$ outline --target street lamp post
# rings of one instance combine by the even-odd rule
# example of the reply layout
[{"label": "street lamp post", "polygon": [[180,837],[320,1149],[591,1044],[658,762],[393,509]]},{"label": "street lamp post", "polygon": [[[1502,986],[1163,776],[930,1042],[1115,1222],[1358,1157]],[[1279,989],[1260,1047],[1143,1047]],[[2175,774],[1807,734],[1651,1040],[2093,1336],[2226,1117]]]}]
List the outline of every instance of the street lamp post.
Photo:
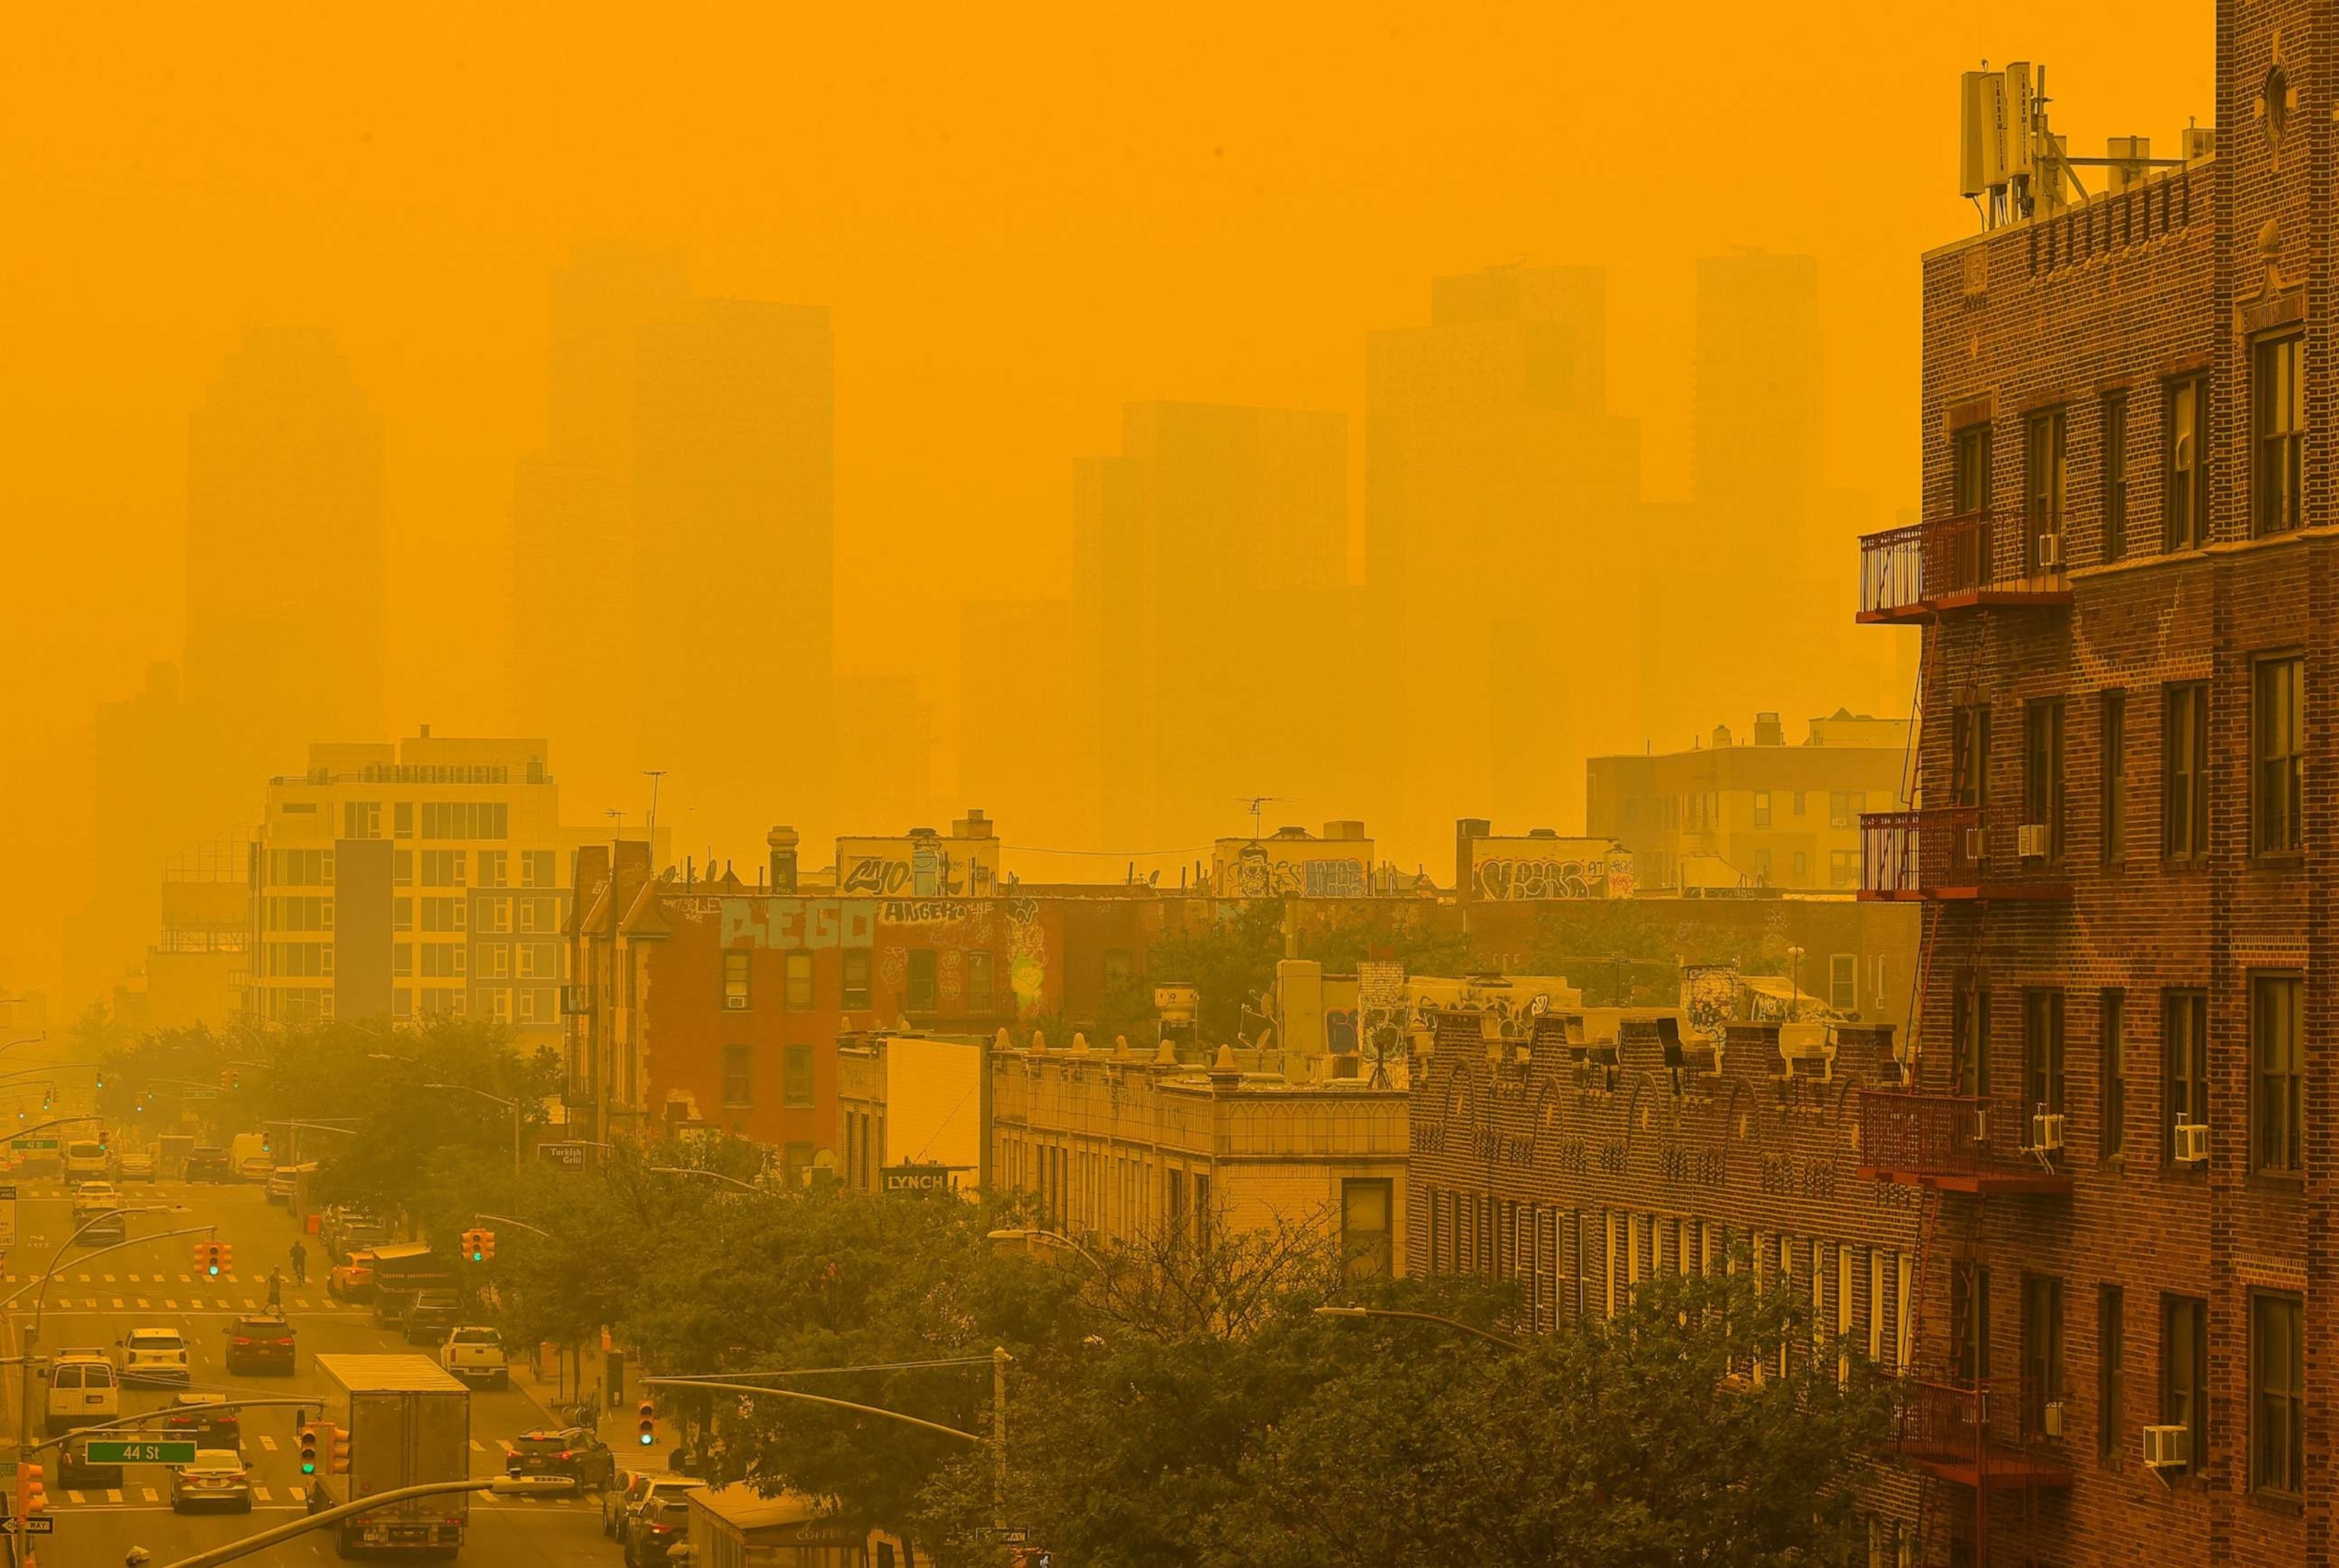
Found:
[{"label": "street lamp post", "polygon": [[748,1182],[743,1181],[722,1173],[702,1168],[684,1168],[658,1166],[645,1168],[652,1173],[707,1178],[753,1193],[763,1193],[765,1189]]},{"label": "street lamp post", "polygon": [[502,1106],[511,1113],[513,1124],[513,1170],[516,1179],[522,1174],[522,1102],[467,1085],[439,1082],[426,1082],[420,1086],[426,1090],[467,1092]]},{"label": "street lamp post", "polygon": [[1061,1233],[1039,1228],[1002,1228],[989,1231],[985,1238],[993,1242],[1020,1241],[1042,1241],[1077,1254],[1095,1267],[1101,1269],[1105,1267],[1101,1259],[1084,1247]]},{"label": "street lamp post", "polygon": [[1322,1306],[1313,1309],[1315,1316],[1348,1319],[1385,1318],[1426,1322],[1451,1328],[1515,1353],[1524,1352],[1526,1346],[1519,1341],[1487,1331],[1449,1317],[1417,1311],[1358,1307]]}]

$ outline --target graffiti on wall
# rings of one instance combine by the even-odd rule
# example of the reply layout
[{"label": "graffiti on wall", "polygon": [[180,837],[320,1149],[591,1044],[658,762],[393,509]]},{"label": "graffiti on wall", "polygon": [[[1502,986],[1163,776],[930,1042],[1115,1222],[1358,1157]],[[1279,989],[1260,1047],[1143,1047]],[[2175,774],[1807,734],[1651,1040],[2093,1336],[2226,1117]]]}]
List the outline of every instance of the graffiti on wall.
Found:
[{"label": "graffiti on wall", "polygon": [[1249,898],[1279,897],[1341,898],[1365,896],[1368,891],[1366,861],[1353,856],[1294,856],[1278,853],[1275,844],[1253,842],[1243,844],[1235,854],[1227,873],[1226,892],[1232,896]]},{"label": "graffiti on wall", "polygon": [[689,919],[718,918],[722,945],[790,950],[873,947],[877,910],[876,901],[854,899],[810,899],[766,896],[679,899],[667,902],[666,911]]},{"label": "graffiti on wall", "polygon": [[1482,849],[1472,868],[1473,897],[1485,902],[1629,898],[1635,886],[1631,853],[1604,843],[1577,851],[1576,846],[1538,848],[1524,853],[1508,853],[1509,845]]},{"label": "graffiti on wall", "polygon": [[995,926],[997,904],[992,901],[914,900],[885,900],[880,904],[879,920],[884,926],[931,928],[930,935],[939,942],[967,947],[989,947]]},{"label": "graffiti on wall", "polygon": [[1043,997],[1047,959],[1047,940],[1038,904],[1031,899],[1019,898],[1007,901],[1006,910],[1009,935],[1009,983],[1020,1015],[1028,1015],[1039,1007]]},{"label": "graffiti on wall", "polygon": [[1734,1005],[1739,969],[1735,962],[1711,964],[1684,964],[1682,968],[1682,1003],[1689,1034],[1695,1039],[1719,1040]]},{"label": "graffiti on wall", "polygon": [[837,846],[841,892],[848,894],[920,899],[992,895],[1000,884],[996,845],[983,853],[961,849],[954,853],[949,840],[915,838],[903,840],[844,840]]}]

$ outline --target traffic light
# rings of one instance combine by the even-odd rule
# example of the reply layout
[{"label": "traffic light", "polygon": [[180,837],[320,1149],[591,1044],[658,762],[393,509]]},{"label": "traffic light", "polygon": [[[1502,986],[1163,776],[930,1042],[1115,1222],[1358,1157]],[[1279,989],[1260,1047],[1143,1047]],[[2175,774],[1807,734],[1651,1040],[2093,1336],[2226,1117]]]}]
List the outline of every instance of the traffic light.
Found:
[{"label": "traffic light", "polygon": [[477,1228],[467,1228],[461,1234],[462,1256],[474,1265],[484,1261],[483,1245],[480,1239],[484,1232]]},{"label": "traffic light", "polygon": [[234,1267],[232,1243],[220,1243],[217,1247],[218,1257],[217,1261],[220,1267],[232,1271]]},{"label": "traffic light", "polygon": [[263,1131],[262,1135],[262,1151],[265,1154],[272,1153],[272,1135]]},{"label": "traffic light", "polygon": [[481,1254],[480,1261],[493,1261],[496,1255],[496,1237],[493,1229],[486,1229],[479,1232]]},{"label": "traffic light", "polygon": [[196,1267],[211,1277],[218,1277],[224,1270],[232,1268],[232,1245],[212,1241],[196,1243],[193,1247],[193,1259]]},{"label": "traffic light", "polygon": [[108,1151],[110,1145],[110,1138],[107,1129],[100,1128],[96,1134],[96,1140],[102,1152]]},{"label": "traffic light", "polygon": [[101,1069],[96,1071],[95,1078],[95,1088],[101,1091],[106,1088],[104,1071]]},{"label": "traffic light", "polygon": [[232,1087],[232,1075],[230,1069],[222,1068],[220,1071],[219,1077],[221,1087]]},{"label": "traffic light", "polygon": [[643,1398],[637,1405],[637,1440],[640,1445],[646,1447],[653,1446],[656,1441],[656,1416],[654,1402],[647,1398]]},{"label": "traffic light", "polygon": [[16,1472],[15,1513],[21,1516],[28,1516],[47,1510],[47,1500],[44,1484],[44,1466],[37,1463],[20,1463]]},{"label": "traffic light", "polygon": [[313,1422],[304,1422],[299,1431],[300,1455],[300,1471],[305,1476],[317,1474],[319,1453],[319,1430]]},{"label": "traffic light", "polygon": [[350,1436],[346,1430],[330,1422],[324,1425],[327,1445],[329,1473],[336,1474],[348,1474],[350,1468]]}]

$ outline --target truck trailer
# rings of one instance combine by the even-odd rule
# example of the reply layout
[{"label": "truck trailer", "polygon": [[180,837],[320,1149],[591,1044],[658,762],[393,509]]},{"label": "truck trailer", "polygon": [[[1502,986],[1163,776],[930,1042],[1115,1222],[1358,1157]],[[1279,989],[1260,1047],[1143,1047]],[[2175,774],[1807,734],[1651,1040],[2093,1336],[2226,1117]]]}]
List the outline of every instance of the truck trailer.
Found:
[{"label": "truck trailer", "polygon": [[[328,1463],[318,1479],[330,1505],[359,1501],[371,1494],[436,1482],[466,1479],[469,1473],[469,1390],[429,1358],[418,1355],[326,1355],[314,1357],[328,1391],[324,1416],[346,1435],[347,1470]],[[469,1494],[451,1493],[404,1501],[346,1519],[336,1526],[338,1556],[388,1551],[452,1557],[461,1547],[468,1525]]]}]

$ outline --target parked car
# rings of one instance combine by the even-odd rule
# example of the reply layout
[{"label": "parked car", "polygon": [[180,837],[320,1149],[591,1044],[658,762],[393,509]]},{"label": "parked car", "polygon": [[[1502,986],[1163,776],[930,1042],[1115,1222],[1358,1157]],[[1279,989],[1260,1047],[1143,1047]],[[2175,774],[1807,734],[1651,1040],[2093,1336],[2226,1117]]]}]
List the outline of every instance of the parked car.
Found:
[{"label": "parked car", "polygon": [[[685,1493],[705,1483],[685,1478],[664,1478],[655,1483],[629,1521],[625,1542],[624,1560],[629,1568],[666,1568],[671,1549],[687,1543],[690,1509]],[[676,1481],[687,1481],[687,1484],[676,1484]]]},{"label": "parked car", "polygon": [[509,1374],[507,1354],[498,1330],[488,1326],[457,1326],[450,1332],[440,1353],[440,1363],[447,1372],[468,1384],[484,1383],[492,1387],[500,1388],[508,1386]]},{"label": "parked car", "polygon": [[223,1507],[232,1511],[251,1512],[253,1499],[250,1480],[241,1455],[233,1450],[198,1450],[193,1463],[173,1468],[171,1504],[174,1514],[199,1507]]},{"label": "parked car", "polygon": [[188,1182],[225,1183],[232,1179],[227,1151],[218,1147],[198,1146],[188,1152],[183,1176]]},{"label": "parked car", "polygon": [[151,1182],[156,1179],[156,1160],[153,1153],[143,1150],[123,1152],[117,1159],[115,1175],[118,1180],[125,1182],[134,1180]]},{"label": "parked car", "polygon": [[294,1168],[279,1167],[271,1169],[266,1182],[266,1198],[269,1203],[278,1205],[289,1205],[297,1187],[298,1177]]},{"label": "parked car", "polygon": [[327,1293],[333,1298],[350,1302],[365,1302],[373,1297],[375,1286],[374,1254],[370,1250],[359,1250],[351,1253],[329,1271],[326,1283]]},{"label": "parked car", "polygon": [[410,1346],[442,1343],[459,1322],[461,1315],[460,1299],[455,1291],[433,1289],[417,1292],[400,1317],[401,1335]]},{"label": "parked car", "polygon": [[249,1314],[237,1317],[227,1326],[228,1344],[223,1368],[230,1374],[263,1371],[292,1374],[295,1368],[295,1329],[281,1315]]},{"label": "parked car", "polygon": [[579,1490],[607,1491],[613,1485],[617,1473],[614,1452],[592,1432],[580,1426],[556,1430],[535,1430],[521,1434],[506,1455],[506,1473],[508,1477],[565,1477],[574,1482]]},{"label": "parked car", "polygon": [[123,1383],[186,1386],[191,1381],[188,1347],[183,1334],[174,1327],[153,1326],[132,1328],[119,1344],[123,1353],[121,1375]]}]

